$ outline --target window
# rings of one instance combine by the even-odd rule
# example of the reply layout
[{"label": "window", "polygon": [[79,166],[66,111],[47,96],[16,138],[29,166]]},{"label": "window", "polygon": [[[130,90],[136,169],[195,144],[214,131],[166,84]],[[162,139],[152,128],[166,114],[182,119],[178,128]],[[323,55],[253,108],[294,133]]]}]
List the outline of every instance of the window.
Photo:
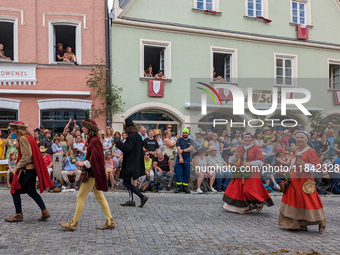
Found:
[{"label": "window", "polygon": [[171,42],[154,41],[150,41],[141,39],[141,64],[140,77],[144,77],[144,71],[152,67],[152,71],[153,77],[159,72],[157,71],[162,71],[166,79],[171,79]]},{"label": "window", "polygon": [[274,53],[274,64],[275,68],[274,69],[275,85],[280,86],[292,86],[297,87],[298,85],[298,80],[295,78],[298,78],[298,66],[297,62],[298,56],[289,54]]},{"label": "window", "polygon": [[0,129],[7,129],[9,123],[12,123],[18,120],[18,112],[17,110],[1,109],[0,110]]},{"label": "window", "polygon": [[214,52],[213,55],[214,60],[213,61],[213,66],[215,70],[213,75],[214,81],[223,81],[230,82],[232,77],[232,70],[231,72],[232,66],[232,54]]},{"label": "window", "polygon": [[276,85],[292,86],[290,85],[292,85],[293,71],[292,73],[293,64],[293,60],[288,58],[277,58],[276,61]]},{"label": "window", "polygon": [[333,89],[340,90],[340,65],[330,65],[330,88]]},{"label": "window", "polygon": [[[14,42],[14,22],[10,21],[0,21],[0,32],[1,36],[0,43],[1,44],[5,47],[3,49],[5,57],[10,57],[11,60],[14,60],[15,55]],[[4,60],[5,59],[0,59],[0,60]]]},{"label": "window", "polygon": [[[50,33],[49,38],[49,48],[50,50],[49,55],[50,59],[50,63],[64,63],[57,59],[56,55],[57,45],[59,43],[63,44],[63,48],[65,51],[67,47],[71,47],[72,51],[75,55],[78,64],[82,63],[81,62],[81,31],[80,22],[76,21],[72,22],[73,21],[50,21],[49,24]],[[63,62],[68,63],[70,62]]]},{"label": "window", "polygon": [[212,78],[214,82],[229,82],[234,83],[236,82],[237,74],[237,49],[217,47],[213,46],[211,46],[211,56],[210,60],[211,66],[210,71],[211,73],[210,78]]},{"label": "window", "polygon": [[247,15],[251,17],[263,17],[263,5],[262,0],[247,0]]},{"label": "window", "polygon": [[214,11],[214,0],[197,0],[197,9],[204,10]]},{"label": "window", "polygon": [[292,2],[292,22],[296,24],[301,24],[306,25],[306,14],[307,8],[306,3],[298,2]]},{"label": "window", "polygon": [[64,129],[70,118],[76,119],[77,121],[77,125],[81,126],[80,125],[81,121],[89,118],[89,112],[87,111],[82,110],[66,109],[55,109],[51,110],[41,110],[41,121],[41,125],[44,125],[46,129],[52,130],[53,133],[62,133]]},{"label": "window", "polygon": [[[55,38],[54,43],[54,48],[56,53],[58,43],[62,43],[63,45],[63,49],[67,49],[65,48],[70,46],[77,57],[76,38],[76,28],[75,26],[61,25],[53,25]],[[56,59],[56,55],[54,55],[54,61],[58,61],[60,60]]]}]

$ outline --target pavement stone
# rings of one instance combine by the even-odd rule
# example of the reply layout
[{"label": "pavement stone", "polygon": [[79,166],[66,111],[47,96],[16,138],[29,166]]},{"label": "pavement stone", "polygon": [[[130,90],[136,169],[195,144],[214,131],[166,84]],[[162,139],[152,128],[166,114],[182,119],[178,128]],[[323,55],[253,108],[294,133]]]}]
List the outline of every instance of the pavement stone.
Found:
[{"label": "pavement stone", "polygon": [[[322,196],[327,222],[327,227],[324,233],[318,233],[318,226],[310,226],[308,232],[298,232],[282,229],[277,225],[281,195],[276,193],[272,197],[275,205],[271,208],[266,207],[259,213],[243,215],[228,212],[223,209],[222,194],[209,194],[197,195],[175,194],[167,192],[162,193],[148,194],[149,200],[144,208],[134,207],[122,207],[118,204],[127,201],[128,193],[123,191],[105,193],[117,227],[112,230],[99,231],[95,228],[104,224],[106,218],[91,192],[88,197],[76,231],[65,231],[58,225],[59,221],[70,221],[73,217],[76,201],[76,193],[43,193],[42,196],[52,217],[45,222],[39,222],[40,210],[31,198],[26,195],[22,195],[24,221],[19,223],[10,223],[0,220],[0,254],[63,254],[67,255],[80,254],[172,254],[288,254],[307,254],[311,255],[322,254],[338,254],[340,223],[338,217],[340,202],[340,196]],[[1,204],[0,209],[0,215],[4,218],[15,214],[11,196],[8,190],[0,189]]]}]

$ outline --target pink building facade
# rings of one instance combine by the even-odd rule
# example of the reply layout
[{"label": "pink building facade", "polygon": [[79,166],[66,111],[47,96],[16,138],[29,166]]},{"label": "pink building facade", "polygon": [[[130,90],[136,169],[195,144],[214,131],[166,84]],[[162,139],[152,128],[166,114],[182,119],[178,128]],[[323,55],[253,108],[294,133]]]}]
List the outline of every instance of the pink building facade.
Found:
[{"label": "pink building facade", "polygon": [[[4,56],[10,57],[12,61],[0,58],[0,129],[6,129],[9,123],[16,120],[20,120],[28,124],[31,131],[42,125],[56,132],[61,132],[63,128],[70,118],[76,118],[78,126],[81,120],[91,116],[90,110],[93,105],[101,104],[95,97],[95,91],[86,86],[86,81],[94,65],[99,59],[106,60],[105,19],[105,0],[89,0],[85,1],[79,0],[68,1],[64,0],[57,1],[31,0],[3,0],[0,4],[0,43],[4,46],[3,51]],[[62,43],[64,49],[70,46],[77,59],[77,64],[70,62],[56,61],[57,43]],[[105,116],[96,119],[99,127],[105,128]]]}]

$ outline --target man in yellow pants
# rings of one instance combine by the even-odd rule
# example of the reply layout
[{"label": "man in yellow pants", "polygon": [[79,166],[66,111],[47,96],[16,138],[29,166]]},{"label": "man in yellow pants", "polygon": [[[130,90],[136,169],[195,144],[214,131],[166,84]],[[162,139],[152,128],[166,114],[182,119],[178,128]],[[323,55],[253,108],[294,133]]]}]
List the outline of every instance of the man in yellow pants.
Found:
[{"label": "man in yellow pants", "polygon": [[82,183],[79,192],[77,196],[77,204],[74,216],[72,221],[67,223],[59,223],[63,228],[72,230],[76,230],[79,219],[84,207],[85,201],[87,196],[89,192],[93,189],[94,194],[97,201],[101,206],[104,213],[107,219],[106,223],[102,227],[98,227],[98,229],[111,229],[115,227],[115,223],[111,215],[110,209],[106,199],[104,196],[102,191],[108,191],[108,183],[105,171],[104,162],[103,146],[102,145],[99,138],[98,133],[99,130],[95,121],[88,119],[81,123],[84,134],[88,136],[88,144],[86,158],[85,162],[76,162],[76,165],[80,167],[86,167],[89,177],[87,181]]}]

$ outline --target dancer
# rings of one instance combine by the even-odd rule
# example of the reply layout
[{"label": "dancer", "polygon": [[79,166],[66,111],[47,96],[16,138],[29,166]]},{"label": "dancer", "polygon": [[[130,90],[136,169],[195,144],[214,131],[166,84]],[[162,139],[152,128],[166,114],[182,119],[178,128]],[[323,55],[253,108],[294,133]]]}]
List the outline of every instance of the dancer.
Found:
[{"label": "dancer", "polygon": [[130,182],[136,180],[141,176],[145,176],[145,171],[143,151],[143,141],[141,137],[138,133],[137,127],[136,127],[131,119],[126,119],[125,124],[124,130],[128,136],[127,137],[125,143],[121,141],[116,137],[114,138],[114,142],[119,149],[123,152],[123,158],[122,167],[119,178],[123,179],[123,185],[128,189],[129,195],[129,201],[120,205],[125,206],[135,206],[135,202],[133,197],[133,193],[140,197],[141,201],[139,207],[143,207],[149,198],[143,194]]},{"label": "dancer", "polygon": [[256,208],[256,212],[260,212],[265,204],[270,207],[274,205],[272,200],[264,187],[260,177],[259,169],[264,163],[264,158],[260,147],[253,144],[254,134],[247,132],[243,133],[244,146],[238,146],[233,156],[229,157],[229,163],[235,163],[238,161],[241,166],[246,167],[250,167],[251,171],[251,177],[247,179],[241,178],[233,179],[228,186],[225,192],[223,199],[225,203],[223,207],[228,210],[233,212],[237,212],[241,214],[249,213]]},{"label": "dancer", "polygon": [[15,122],[10,124],[11,129],[17,137],[19,144],[17,164],[14,169],[15,172],[12,184],[11,192],[16,212],[14,216],[4,219],[8,222],[16,222],[23,221],[23,216],[21,204],[21,193],[27,193],[38,205],[42,211],[42,215],[39,219],[39,221],[44,221],[51,216],[50,215],[40,195],[36,191],[35,187],[36,181],[36,177],[38,177],[41,194],[46,189],[53,187],[53,184],[45,165],[38,146],[35,140],[27,129],[27,125],[20,121]]},{"label": "dancer", "polygon": [[280,209],[279,222],[278,224],[286,228],[297,230],[307,231],[307,226],[312,225],[319,225],[319,232],[322,232],[326,227],[325,215],[322,202],[315,186],[313,174],[313,170],[316,170],[315,166],[320,163],[319,162],[318,156],[314,149],[308,146],[309,134],[304,131],[299,131],[296,135],[297,150],[295,150],[291,161],[291,166],[290,183],[282,197]]},{"label": "dancer", "polygon": [[84,162],[77,161],[75,166],[81,167],[85,167],[89,177],[87,181],[82,183],[79,192],[77,196],[77,204],[74,215],[73,220],[67,223],[59,223],[63,228],[72,230],[76,230],[79,219],[83,210],[86,198],[88,194],[92,189],[94,194],[97,201],[100,205],[107,219],[106,223],[97,229],[111,229],[115,227],[115,223],[112,217],[109,206],[105,197],[102,191],[108,191],[108,183],[105,170],[104,161],[103,146],[98,135],[99,130],[95,121],[88,119],[81,122],[83,133],[88,136],[88,143],[86,155],[86,158]]}]

